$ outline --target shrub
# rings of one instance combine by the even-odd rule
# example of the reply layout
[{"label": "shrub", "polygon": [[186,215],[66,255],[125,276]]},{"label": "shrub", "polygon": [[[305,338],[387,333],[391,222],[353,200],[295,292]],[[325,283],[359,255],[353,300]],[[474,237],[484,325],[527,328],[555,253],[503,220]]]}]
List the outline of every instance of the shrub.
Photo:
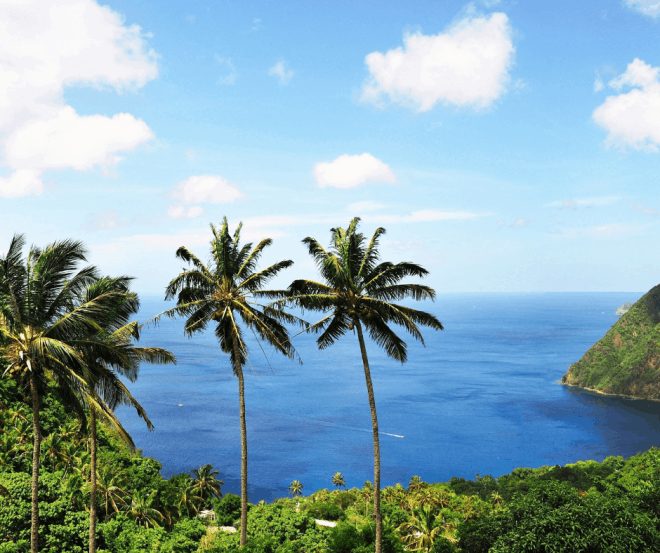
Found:
[{"label": "shrub", "polygon": [[240,518],[241,501],[239,496],[231,493],[225,495],[221,499],[214,501],[214,510],[216,514],[216,520],[218,525],[223,526],[232,526],[236,520]]}]

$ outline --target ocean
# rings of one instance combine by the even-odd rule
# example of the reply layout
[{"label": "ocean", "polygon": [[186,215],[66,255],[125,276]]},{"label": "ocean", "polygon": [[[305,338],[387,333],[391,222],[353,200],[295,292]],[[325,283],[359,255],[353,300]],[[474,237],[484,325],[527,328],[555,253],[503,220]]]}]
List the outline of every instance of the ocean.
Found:
[{"label": "ocean", "polygon": [[[425,331],[426,347],[409,340],[409,360],[404,365],[389,359],[372,343],[368,344],[380,424],[383,485],[406,483],[415,474],[427,481],[445,481],[453,476],[500,475],[518,467],[563,464],[582,459],[602,459],[609,455],[630,455],[660,444],[660,403],[600,396],[558,384],[563,373],[617,320],[616,307],[639,298],[639,293],[548,293],[540,294],[441,294],[435,303],[417,304],[440,318],[446,329],[441,332]],[[251,340],[246,380],[250,502],[284,496],[292,479],[301,480],[305,493],[330,487],[333,472],[342,471],[349,486],[360,486],[372,477],[372,448],[370,418],[357,339],[352,333],[325,351],[317,350],[313,336],[302,334],[293,339],[303,363],[287,359]],[[134,413],[122,408],[120,417],[144,454],[159,460],[165,477],[210,463],[220,471],[224,492],[239,492],[240,450],[237,385],[226,356],[219,350],[212,330],[191,338],[184,337],[180,320],[164,320],[156,327],[144,328],[141,344],[168,348],[179,358],[176,366],[143,365],[138,381],[129,386],[147,410],[156,428],[150,433]],[[166,304],[156,298],[145,298],[140,315],[143,321],[160,312]]]}]

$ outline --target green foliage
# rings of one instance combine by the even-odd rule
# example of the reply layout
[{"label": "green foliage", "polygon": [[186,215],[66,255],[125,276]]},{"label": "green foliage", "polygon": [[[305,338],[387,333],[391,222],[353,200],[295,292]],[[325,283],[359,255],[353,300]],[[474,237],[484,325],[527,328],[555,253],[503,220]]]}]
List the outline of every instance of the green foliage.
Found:
[{"label": "green foliage", "polygon": [[341,507],[331,502],[313,502],[306,505],[306,511],[309,516],[316,519],[320,519],[334,521],[340,520],[344,518],[344,512]]},{"label": "green foliage", "polygon": [[[375,530],[372,524],[357,526],[347,523],[339,523],[333,530],[328,539],[328,553],[373,553],[374,549]],[[383,553],[403,553],[404,549],[402,544],[392,529],[384,526],[382,549]]]},{"label": "green foliage", "polygon": [[[329,530],[316,525],[313,519],[303,512],[298,512],[287,502],[278,501],[272,504],[260,504],[251,507],[248,516],[248,521],[250,532],[248,543],[246,551],[257,553],[326,553],[326,542]],[[226,534],[218,533],[214,543],[204,551],[216,553],[226,553],[238,551],[238,536],[234,534]]]},{"label": "green foliage", "polygon": [[240,497],[234,494],[226,494],[221,499],[216,501],[214,505],[214,510],[216,514],[216,521],[219,526],[231,526],[239,518],[241,505]]},{"label": "green foliage", "polygon": [[657,285],[635,303],[587,353],[578,362],[571,366],[562,381],[567,384],[580,386],[606,393],[624,395],[652,399],[660,399],[660,285]]},{"label": "green foliage", "polygon": [[502,553],[506,552],[567,551],[580,552],[603,551],[653,551],[660,547],[660,534],[657,528],[657,519],[624,496],[615,497],[596,491],[580,492],[565,482],[549,480],[537,480],[526,494],[517,494],[502,511],[494,511],[482,518],[468,522],[459,529],[460,544],[466,551]]}]

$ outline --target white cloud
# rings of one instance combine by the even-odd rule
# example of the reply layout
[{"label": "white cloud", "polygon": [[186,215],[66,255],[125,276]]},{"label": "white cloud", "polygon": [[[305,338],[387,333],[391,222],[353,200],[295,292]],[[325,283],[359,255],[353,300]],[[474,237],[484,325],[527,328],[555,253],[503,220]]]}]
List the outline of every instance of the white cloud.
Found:
[{"label": "white cloud", "polygon": [[417,210],[407,214],[382,214],[372,215],[364,217],[364,220],[382,223],[418,223],[431,222],[454,221],[464,221],[473,220],[487,215],[474,212],[462,210],[451,210],[425,209],[423,210]]},{"label": "white cloud", "polygon": [[168,213],[169,217],[180,219],[184,218],[188,219],[198,217],[203,213],[203,208],[197,204],[221,204],[232,203],[243,196],[240,190],[225,178],[214,175],[200,175],[189,177],[175,186],[171,195],[179,203],[169,208]]},{"label": "white cloud", "polygon": [[379,159],[368,153],[354,155],[344,154],[329,162],[320,162],[315,165],[313,170],[316,182],[320,187],[331,187],[344,189],[353,188],[368,183],[396,183],[396,176],[388,165]]},{"label": "white cloud", "polygon": [[637,11],[647,16],[655,18],[660,16],[660,0],[624,0],[625,4],[632,9]]},{"label": "white cloud", "polygon": [[197,176],[192,176],[183,181],[176,186],[172,194],[174,198],[185,204],[210,203],[220,204],[223,203],[230,203],[242,197],[242,194],[238,188],[221,176],[209,175],[201,175]]},{"label": "white cloud", "polygon": [[590,208],[611,205],[619,201],[621,199],[616,196],[604,196],[602,197],[579,198],[554,201],[547,205],[550,207],[565,209]]},{"label": "white cloud", "polygon": [[183,206],[171,206],[168,210],[168,216],[175,219],[190,219],[200,217],[203,213],[203,208],[199,206],[193,206],[189,207]]},{"label": "white cloud", "polygon": [[598,125],[607,131],[607,144],[615,146],[654,151],[660,146],[660,68],[652,66],[637,58],[628,65],[625,72],[609,82],[610,88],[621,93],[609,96],[593,113],[593,119]]},{"label": "white cloud", "polygon": [[40,194],[43,190],[43,184],[38,172],[30,170],[21,169],[13,172],[7,177],[0,177],[0,197],[11,198]]},{"label": "white cloud", "polygon": [[426,35],[419,33],[405,34],[403,46],[384,52],[372,52],[364,58],[370,74],[362,90],[362,99],[379,105],[386,98],[395,103],[411,107],[421,112],[427,111],[440,103],[464,107],[483,108],[488,107],[504,94],[510,79],[510,73],[515,51],[512,40],[512,32],[507,15],[500,12],[485,16],[468,16],[437,35]]},{"label": "white cloud", "polygon": [[127,113],[122,113],[109,117],[100,115],[80,116],[69,106],[64,106],[50,117],[28,121],[9,136],[5,143],[5,160],[12,167],[27,168],[38,170],[71,168],[78,170],[88,170],[95,166],[109,166],[119,161],[119,153],[129,150],[153,138],[153,134],[145,122]]},{"label": "white cloud", "polygon": [[274,65],[270,67],[268,71],[268,75],[272,76],[278,79],[280,84],[285,85],[291,80],[294,75],[294,71],[287,65],[286,61],[282,60],[278,60]]},{"label": "white cloud", "polygon": [[[137,25],[126,26],[121,16],[109,8],[98,5],[94,0],[61,0],[46,6],[38,0],[0,2],[0,163],[14,175],[4,179],[1,185],[14,187],[10,194],[4,189],[3,196],[37,194],[42,191],[41,174],[48,169],[85,169],[117,162],[120,153],[130,150],[153,137],[146,124],[129,114],[118,114],[111,117],[99,115],[80,115],[64,101],[64,90],[70,86],[110,87],[118,91],[139,88],[157,76],[156,53],[147,47],[145,36]],[[25,171],[31,171],[30,184],[26,186]]]}]

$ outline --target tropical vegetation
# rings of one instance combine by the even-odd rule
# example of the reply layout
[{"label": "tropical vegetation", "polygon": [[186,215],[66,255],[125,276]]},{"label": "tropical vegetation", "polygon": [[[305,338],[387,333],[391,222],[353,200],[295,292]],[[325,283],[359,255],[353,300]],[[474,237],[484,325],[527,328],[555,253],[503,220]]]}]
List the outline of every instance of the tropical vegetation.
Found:
[{"label": "tropical vegetation", "polygon": [[562,382],[569,385],[582,387],[598,392],[647,399],[660,400],[660,284],[653,288],[632,305],[598,342],[593,345],[578,362],[572,365],[563,377]]},{"label": "tropical vegetation", "polygon": [[[660,543],[660,448],[628,458],[610,457],[601,462],[585,461],[563,466],[518,469],[497,479],[485,475],[474,480],[455,478],[445,483],[427,483],[417,477],[404,486],[396,485],[382,489],[383,551],[483,552],[612,551],[656,551]],[[207,500],[201,500],[198,490],[209,486],[196,482],[217,469],[204,469],[163,479],[159,463],[130,448],[105,421],[98,424],[98,553],[135,553],[150,552],[181,553],[212,552],[293,553],[374,552],[373,486],[368,483],[361,488],[317,490],[308,495],[248,505],[250,535],[247,545],[240,548],[240,534],[224,532],[219,528],[239,526],[241,503],[237,495],[211,492]],[[53,441],[48,455],[44,446],[39,490],[41,551],[48,553],[81,553],[87,550],[90,488],[85,479],[89,464],[88,442],[79,432],[80,422],[53,394],[45,394],[41,414],[44,443]],[[0,381],[0,553],[23,553],[30,550],[31,411],[15,382],[5,379]],[[199,518],[203,509],[213,509],[216,521]],[[335,527],[318,525],[319,520],[335,523]]]},{"label": "tropical vegetation", "polygon": [[[219,227],[211,226],[211,257],[206,264],[183,246],[176,253],[189,266],[171,281],[165,294],[177,304],[162,315],[185,317],[184,332],[191,335],[212,324],[220,347],[238,381],[241,431],[241,495],[224,494],[220,470],[208,464],[186,473],[163,479],[160,463],[139,453],[114,411],[120,404],[133,408],[150,428],[150,418],[124,382],[137,379],[141,362],[173,363],[174,355],[163,349],[137,345],[142,327],[134,320],[140,304],[128,277],[107,277],[85,262],[85,248],[78,242],[67,240],[25,250],[24,237],[15,235],[0,263],[0,553],[162,552],[167,553],[272,553],[535,552],[573,551],[578,553],[660,551],[660,449],[654,448],[626,459],[618,456],[560,466],[521,468],[501,477],[454,478],[444,483],[428,483],[416,474],[408,482],[381,489],[377,412],[364,331],[392,358],[405,362],[408,348],[391,325],[404,328],[413,338],[423,341],[419,326],[440,330],[443,325],[432,315],[394,301],[434,298],[434,290],[421,284],[402,282],[407,277],[424,277],[427,271],[417,264],[379,261],[379,239],[385,230],[378,228],[368,241],[358,230],[359,219],[353,219],[347,228],[332,228],[329,250],[311,237],[303,240],[321,272],[321,280],[296,280],[285,290],[267,290],[264,285],[293,262],[285,260],[258,270],[259,258],[272,241],[241,243],[241,225],[231,234],[226,218]],[[333,488],[303,493],[303,481],[294,478],[289,487],[290,497],[250,505],[247,495],[247,438],[243,369],[249,355],[244,338],[248,328],[266,344],[290,358],[296,355],[287,329],[295,323],[318,334],[318,347],[324,350],[344,334],[357,334],[373,423],[374,481],[346,490],[347,479],[341,471],[327,476]],[[309,324],[285,310],[291,307],[324,312],[321,321]],[[637,322],[641,316],[636,304],[621,320]]]}]

